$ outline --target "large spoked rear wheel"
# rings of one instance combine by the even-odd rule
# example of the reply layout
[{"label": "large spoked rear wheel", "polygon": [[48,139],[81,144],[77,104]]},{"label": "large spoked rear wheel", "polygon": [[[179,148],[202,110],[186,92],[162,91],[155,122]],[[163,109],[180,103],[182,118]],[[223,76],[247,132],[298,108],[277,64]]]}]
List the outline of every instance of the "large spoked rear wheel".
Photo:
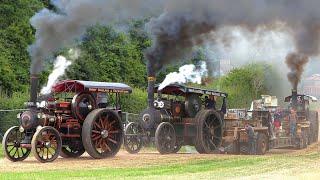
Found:
[{"label": "large spoked rear wheel", "polygon": [[41,162],[43,163],[50,162],[54,161],[59,155],[61,150],[62,144],[61,138],[59,132],[54,128],[49,126],[45,126],[37,130],[32,139],[32,143],[31,144],[32,148],[32,152],[36,159]]},{"label": "large spoked rear wheel", "polygon": [[143,130],[141,126],[138,124],[134,122],[131,122],[126,126],[125,131],[124,142],[124,146],[127,152],[134,154],[139,152],[143,145],[143,141],[142,138],[143,134]]},{"label": "large spoked rear wheel", "polygon": [[213,110],[203,110],[198,113],[196,117],[197,127],[197,135],[195,145],[196,150],[200,153],[212,153],[219,148],[222,142],[222,121],[220,115],[220,114]]},{"label": "large spoked rear wheel", "polygon": [[82,144],[81,138],[77,138],[79,139],[75,139],[70,142],[70,144],[62,146],[61,153],[60,151],[60,156],[64,158],[73,158],[80,157],[85,151],[85,150]]},{"label": "large spoked rear wheel", "polygon": [[82,132],[82,140],[84,147],[88,154],[94,158],[99,159],[103,158],[112,157],[116,155],[120,149],[123,139],[123,130],[121,121],[119,115],[114,111],[107,109],[96,109],[89,114],[85,120],[83,125]]},{"label": "large spoked rear wheel", "polygon": [[22,141],[25,137],[25,133],[23,132],[21,133],[18,126],[14,126],[7,130],[3,138],[2,143],[3,150],[5,155],[7,159],[14,162],[18,161],[22,161],[27,158],[30,153],[31,150],[20,146]]},{"label": "large spoked rear wheel", "polygon": [[162,122],[157,128],[155,134],[155,144],[157,149],[160,153],[161,154],[166,154],[173,153],[176,143],[176,139],[175,130],[173,126],[170,123],[166,122]]}]

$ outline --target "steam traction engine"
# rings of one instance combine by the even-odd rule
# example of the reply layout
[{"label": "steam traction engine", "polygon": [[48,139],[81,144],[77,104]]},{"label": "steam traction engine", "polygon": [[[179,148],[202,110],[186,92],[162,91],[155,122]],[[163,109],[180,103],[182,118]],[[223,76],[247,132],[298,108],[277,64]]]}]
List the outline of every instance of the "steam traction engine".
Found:
[{"label": "steam traction engine", "polygon": [[[125,129],[125,134],[124,143],[126,150],[130,153],[137,153],[144,144],[154,141],[157,149],[161,154],[176,153],[184,145],[193,145],[199,153],[212,153],[220,146],[222,139],[222,133],[223,117],[226,111],[226,100],[228,94],[216,91],[197,88],[187,87],[182,85],[174,84],[166,86],[164,89],[158,91],[157,87],[154,88],[154,81],[149,79],[148,97],[149,107],[140,114],[140,122],[132,122],[127,125]],[[220,104],[222,104],[221,110],[215,110],[214,108],[206,109],[203,105],[204,101],[202,100],[203,96],[212,96],[221,98]],[[154,92],[158,92],[158,98],[154,101]]]},{"label": "steam traction engine", "polygon": [[[289,108],[282,111],[282,120],[281,125],[282,129],[281,131],[275,140],[273,140],[271,144],[273,148],[294,147],[299,149],[307,147],[310,144],[318,141],[319,127],[318,111],[312,111],[310,108],[310,102],[317,102],[316,98],[311,96],[297,93],[297,90],[292,90],[292,95],[285,98],[285,102],[289,102]],[[289,118],[290,110],[291,108],[295,109],[297,113],[297,118],[294,132],[289,132],[291,131]]]},{"label": "steam traction engine", "polygon": [[[125,93],[131,93],[132,89],[127,85],[119,83],[112,83],[70,80],[63,81],[59,82],[53,86],[51,95],[37,98],[36,88],[38,83],[38,78],[34,76],[31,80],[31,102],[28,103],[28,110],[18,114],[20,126],[15,126],[9,129],[5,134],[2,142],[4,153],[9,160],[14,161],[21,161],[27,158],[31,151],[35,158],[41,162],[50,162],[56,159],[59,155],[65,158],[78,157],[82,155],[85,151],[94,158],[104,158],[114,156],[119,150],[122,144],[123,132],[122,123],[120,117],[121,112],[120,101],[120,94]],[[45,100],[40,103],[36,101],[41,99]]]}]

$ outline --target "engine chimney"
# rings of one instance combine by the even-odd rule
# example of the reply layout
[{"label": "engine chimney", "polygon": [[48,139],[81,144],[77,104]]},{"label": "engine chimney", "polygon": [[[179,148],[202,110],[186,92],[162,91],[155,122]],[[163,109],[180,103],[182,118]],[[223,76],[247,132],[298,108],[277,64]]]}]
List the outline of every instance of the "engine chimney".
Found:
[{"label": "engine chimney", "polygon": [[37,98],[37,90],[39,78],[38,75],[32,74],[31,73],[30,84],[31,88],[30,89],[30,101],[32,104],[32,106],[36,106]]},{"label": "engine chimney", "polygon": [[297,95],[298,97],[297,90],[298,89],[292,89],[292,94],[291,98],[292,106],[293,107],[295,108],[297,104],[298,100],[298,99]]},{"label": "engine chimney", "polygon": [[148,79],[148,106],[149,108],[154,107],[154,90],[155,82],[156,78],[153,76],[149,76]]}]

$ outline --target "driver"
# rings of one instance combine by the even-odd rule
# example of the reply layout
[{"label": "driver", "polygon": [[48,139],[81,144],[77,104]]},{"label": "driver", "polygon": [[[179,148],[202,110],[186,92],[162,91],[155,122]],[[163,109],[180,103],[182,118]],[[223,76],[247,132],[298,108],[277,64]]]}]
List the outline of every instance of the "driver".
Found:
[{"label": "driver", "polygon": [[216,106],[215,108],[216,103],[213,95],[208,96],[210,97],[206,96],[205,99],[205,107],[208,109],[212,109],[216,110]]}]

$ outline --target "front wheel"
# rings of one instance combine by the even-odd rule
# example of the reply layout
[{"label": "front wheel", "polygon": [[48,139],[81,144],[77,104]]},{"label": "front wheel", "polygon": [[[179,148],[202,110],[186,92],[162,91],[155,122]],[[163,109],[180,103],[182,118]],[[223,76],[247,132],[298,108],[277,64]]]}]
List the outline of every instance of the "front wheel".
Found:
[{"label": "front wheel", "polygon": [[157,149],[160,153],[161,154],[166,154],[173,153],[175,145],[176,145],[176,139],[175,130],[174,128],[170,123],[166,122],[162,122],[157,128],[155,134],[155,144]]},{"label": "front wheel", "polygon": [[126,126],[125,131],[124,142],[124,146],[127,152],[134,154],[138,153],[142,147],[143,143],[142,137],[143,135],[143,131],[142,127],[138,124],[134,122],[131,122]]},{"label": "front wheel", "polygon": [[178,153],[180,150],[182,146],[182,144],[177,141],[175,145],[172,153]]},{"label": "front wheel", "polygon": [[25,137],[25,133],[19,131],[19,127],[18,126],[14,126],[7,130],[3,138],[2,143],[3,150],[5,155],[7,159],[14,162],[18,161],[22,161],[27,158],[30,153],[31,150],[30,149],[21,147],[21,143],[22,141]]},{"label": "front wheel", "polygon": [[61,151],[62,146],[62,142],[61,137],[58,131],[54,128],[49,126],[45,126],[38,130],[37,130],[32,139],[31,145],[33,154],[37,160],[43,163],[50,162],[54,161],[59,155]]}]

